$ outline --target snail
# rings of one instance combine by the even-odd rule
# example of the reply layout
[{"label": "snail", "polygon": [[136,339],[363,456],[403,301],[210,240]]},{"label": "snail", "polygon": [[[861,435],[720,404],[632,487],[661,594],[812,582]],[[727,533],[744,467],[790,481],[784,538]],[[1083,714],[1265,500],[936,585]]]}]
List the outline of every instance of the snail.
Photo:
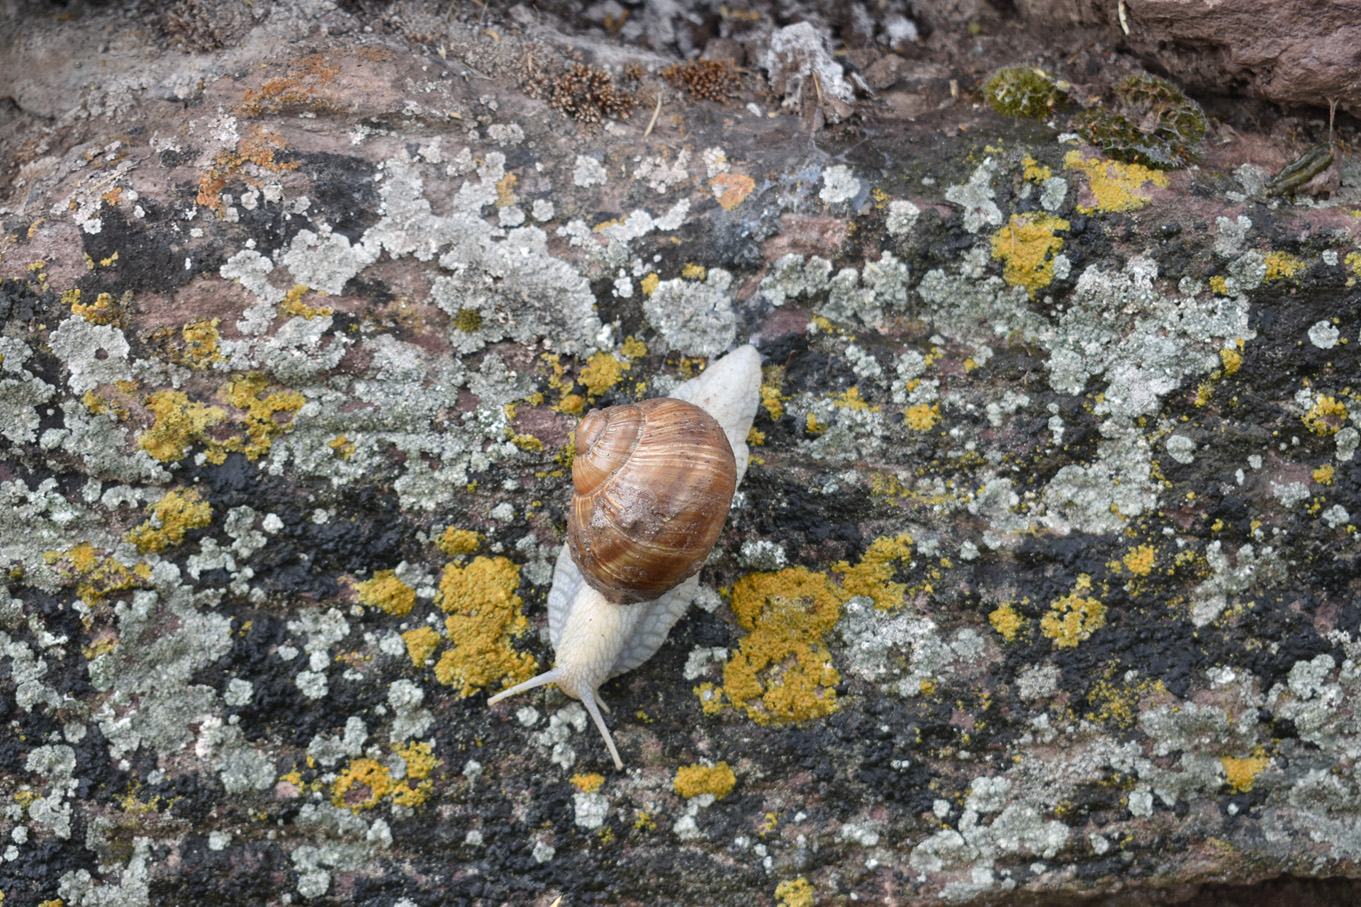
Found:
[{"label": "snail", "polygon": [[598,691],[606,680],[634,669],[653,656],[696,595],[699,570],[722,529],[733,495],[748,466],[747,438],[759,403],[760,357],[749,344],[713,363],[704,373],[673,388],[670,396],[588,413],[578,428],[567,542],[559,553],[548,598],[549,632],[556,659],[552,669],[490,697],[488,705],[547,683],[556,683],[568,696],[581,700],[601,734],[618,771],[624,766],[601,712],[609,712]]}]

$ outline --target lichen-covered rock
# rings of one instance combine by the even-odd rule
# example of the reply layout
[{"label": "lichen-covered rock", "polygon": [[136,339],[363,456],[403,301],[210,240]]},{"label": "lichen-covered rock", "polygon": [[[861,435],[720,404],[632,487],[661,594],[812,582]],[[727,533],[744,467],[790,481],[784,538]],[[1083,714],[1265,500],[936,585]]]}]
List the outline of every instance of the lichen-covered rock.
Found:
[{"label": "lichen-covered rock", "polygon": [[[31,11],[5,25],[13,108],[0,144],[0,639],[0,783],[8,793],[0,890],[7,902],[69,905],[195,903],[427,904],[544,902],[773,904],[1246,901],[1263,878],[1294,899],[1352,897],[1361,871],[1361,396],[1361,188],[1348,123],[1321,180],[1270,195],[1272,173],[1328,133],[1259,134],[1209,118],[1202,166],[1159,169],[1102,155],[1061,120],[1013,120],[969,99],[987,72],[1018,63],[1012,37],[908,33],[901,10],[780,22],[763,13],[651,4],[437,15],[414,3],[374,10],[305,2],[246,12],[206,1],[51,18]],[[564,528],[575,424],[588,408],[665,394],[733,345],[753,341],[765,361],[749,470],[691,609],[653,659],[605,687],[626,772],[616,773],[581,707],[552,689],[491,712],[485,699],[547,666],[545,599]],[[709,38],[750,63],[711,93],[661,75]],[[1106,88],[1066,49],[1040,62],[1090,110]],[[871,96],[858,71],[892,57],[891,65]]]}]

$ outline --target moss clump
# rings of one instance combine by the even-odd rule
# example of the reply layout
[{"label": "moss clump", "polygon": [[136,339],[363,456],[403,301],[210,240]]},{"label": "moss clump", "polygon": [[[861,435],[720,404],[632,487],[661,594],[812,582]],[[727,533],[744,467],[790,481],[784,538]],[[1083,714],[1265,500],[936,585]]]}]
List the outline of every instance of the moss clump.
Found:
[{"label": "moss clump", "polygon": [[1168,81],[1149,75],[1136,75],[1125,79],[1116,90],[1116,102],[1110,109],[1088,111],[1078,118],[1076,125],[1083,137],[1112,158],[1157,169],[1172,169],[1186,166],[1198,159],[1208,125],[1205,115],[1199,106]]},{"label": "moss clump", "polygon": [[479,310],[468,308],[461,308],[454,319],[453,325],[456,330],[466,333],[474,333],[482,328],[482,316]]},{"label": "moss clump", "polygon": [[982,86],[982,92],[989,105],[997,112],[1007,116],[1034,119],[1046,117],[1064,102],[1066,95],[1052,77],[1041,69],[1027,66],[1014,66],[1000,69],[991,74]]}]

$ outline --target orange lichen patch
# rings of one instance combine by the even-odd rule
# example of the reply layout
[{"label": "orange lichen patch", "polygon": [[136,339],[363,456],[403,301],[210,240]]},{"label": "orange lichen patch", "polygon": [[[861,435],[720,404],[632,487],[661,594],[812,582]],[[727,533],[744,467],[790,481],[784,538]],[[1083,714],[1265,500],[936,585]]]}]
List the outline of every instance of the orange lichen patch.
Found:
[{"label": "orange lichen patch", "polygon": [[1050,285],[1054,278],[1054,258],[1062,249],[1064,241],[1055,232],[1070,230],[1070,223],[1065,219],[1038,212],[1022,215],[1013,213],[1008,223],[993,234],[991,242],[993,258],[1004,263],[1003,278],[1009,285],[1025,287],[1031,298],[1035,298],[1036,292]]},{"label": "orange lichen patch", "polygon": [[1270,758],[1266,755],[1262,747],[1256,747],[1252,756],[1239,758],[1233,757],[1221,757],[1221,763],[1224,768],[1227,786],[1235,793],[1245,793],[1251,791],[1257,777],[1270,765]]},{"label": "orange lichen patch", "polygon": [[1155,565],[1156,555],[1156,549],[1150,545],[1140,545],[1126,554],[1122,562],[1125,568],[1129,570],[1135,576],[1148,576],[1152,571]]},{"label": "orange lichen patch", "polygon": [[248,412],[243,423],[246,433],[246,439],[237,439],[222,446],[227,450],[242,450],[252,462],[269,451],[275,437],[291,427],[292,420],[305,402],[304,395],[294,391],[278,391],[264,395],[269,379],[265,374],[255,373],[235,376],[229,382],[226,389],[227,400],[233,406]]},{"label": "orange lichen patch", "polygon": [[844,561],[833,565],[833,571],[842,574],[841,586],[843,602],[854,596],[866,596],[872,599],[877,610],[887,610],[901,605],[907,589],[906,584],[892,581],[896,573],[906,569],[911,559],[912,537],[906,533],[895,537],[883,537],[875,539],[859,562],[853,567]]},{"label": "orange lichen patch", "polygon": [[287,150],[287,144],[277,136],[262,129],[257,129],[239,141],[234,150],[223,150],[216,155],[212,165],[200,176],[196,204],[209,208],[220,216],[225,208],[221,196],[222,192],[231,180],[239,177],[257,188],[264,182],[251,169],[279,173],[295,169],[299,166],[297,162],[280,162],[275,159],[276,153]]},{"label": "orange lichen patch", "polygon": [[[289,290],[280,304],[279,309],[281,314],[292,317],[301,317],[308,320],[320,317],[328,317],[334,314],[334,308],[322,306],[313,306],[303,301],[305,296],[314,292],[305,285],[299,284]],[[313,295],[322,296],[326,295],[318,291]]]},{"label": "orange lichen patch", "polygon": [[780,907],[814,907],[816,900],[814,886],[804,877],[799,877],[795,879],[783,881],[778,884],[775,890],[775,896]]},{"label": "orange lichen patch", "polygon": [[596,773],[579,773],[572,776],[571,783],[576,787],[579,792],[586,793],[594,793],[602,786],[605,780],[603,775]]},{"label": "orange lichen patch", "polygon": [[466,567],[452,563],[446,565],[435,603],[450,615],[445,622],[447,634],[453,646],[442,654],[435,668],[435,676],[440,683],[457,688],[459,696],[465,697],[496,684],[511,685],[529,679],[535,672],[536,664],[533,656],[512,649],[511,638],[526,633],[529,625],[521,609],[523,601],[516,593],[520,580],[520,567],[503,557],[490,558],[478,556]]},{"label": "orange lichen patch", "polygon": [[340,68],[319,54],[309,54],[290,62],[286,75],[270,79],[258,88],[245,90],[238,111],[245,116],[261,116],[268,113],[308,111],[320,112],[334,109],[335,105],[319,96],[319,89],[333,82]]},{"label": "orange lichen patch", "polygon": [[1085,215],[1094,211],[1112,212],[1138,210],[1148,204],[1149,198],[1142,190],[1148,185],[1165,189],[1168,184],[1166,173],[1132,163],[1122,163],[1104,158],[1086,158],[1080,151],[1074,150],[1066,154],[1064,164],[1067,169],[1080,171],[1088,177],[1090,192],[1096,203],[1094,207],[1078,205],[1078,210]]},{"label": "orange lichen patch", "polygon": [[515,188],[519,180],[515,173],[507,173],[496,183],[497,199],[494,205],[498,208],[510,207],[516,204]]},{"label": "orange lichen patch", "polygon": [[1041,618],[1041,629],[1044,635],[1054,640],[1057,647],[1062,648],[1075,647],[1105,625],[1106,606],[1099,600],[1084,594],[1091,591],[1092,585],[1090,576],[1084,574],[1079,577],[1072,593],[1053,602],[1048,613]]},{"label": "orange lichen patch", "polygon": [[402,616],[408,614],[415,605],[415,590],[397,578],[393,570],[379,570],[371,579],[355,584],[355,590],[359,601],[365,605],[379,608],[393,615]]},{"label": "orange lichen patch", "polygon": [[1264,257],[1266,272],[1264,280],[1268,282],[1284,278],[1293,278],[1300,272],[1306,268],[1306,263],[1301,259],[1288,253],[1277,251],[1267,253]]},{"label": "orange lichen patch", "polygon": [[406,646],[407,652],[415,667],[422,668],[438,648],[440,641],[440,636],[432,627],[424,626],[403,633],[402,638]]},{"label": "orange lichen patch", "polygon": [[436,543],[439,550],[448,557],[463,555],[470,555],[476,552],[481,543],[481,535],[475,531],[447,527]]},{"label": "orange lichen patch", "polygon": [[1010,603],[1004,603],[989,614],[989,621],[993,628],[1008,642],[1013,642],[1024,628],[1026,622]]},{"label": "orange lichen patch", "polygon": [[203,500],[196,489],[171,490],[151,508],[151,518],[129,532],[126,540],[136,545],[141,552],[159,552],[170,546],[179,544],[190,530],[210,525],[212,516],[210,504]]},{"label": "orange lichen patch", "polygon": [[587,389],[590,397],[597,397],[616,385],[622,380],[623,373],[631,368],[631,363],[621,361],[610,353],[601,351],[593,354],[588,358],[587,366],[580,372],[580,381]]},{"label": "orange lichen patch", "polygon": [[1335,477],[1335,468],[1330,464],[1325,464],[1312,471],[1312,477],[1315,483],[1322,485],[1332,485]]},{"label": "orange lichen patch", "polygon": [[1334,434],[1342,428],[1348,418],[1348,410],[1345,404],[1330,395],[1320,395],[1316,402],[1302,418],[1304,425],[1313,433],[1320,436]]},{"label": "orange lichen patch", "polygon": [[736,782],[735,775],[727,762],[721,762],[714,766],[690,765],[678,767],[673,783],[674,788],[681,797],[688,799],[704,794],[711,794],[717,799],[721,799],[731,792]]},{"label": "orange lichen patch", "polygon": [[170,390],[151,394],[145,401],[155,420],[152,427],[143,432],[138,441],[138,446],[160,462],[175,462],[183,458],[189,446],[203,439],[208,428],[228,418],[224,410],[190,401],[184,392]]},{"label": "orange lichen patch", "polygon": [[931,429],[939,421],[939,404],[923,404],[912,405],[904,412],[904,420],[906,425],[914,430],[923,431]]},{"label": "orange lichen patch", "polygon": [[797,566],[774,573],[753,573],[738,580],[733,589],[732,608],[740,625],[748,632],[733,657],[724,665],[722,689],[707,683],[695,688],[705,712],[716,712],[726,707],[740,708],[757,723],[807,720],[831,714],[838,708],[835,688],[841,679],[822,640],[840,617],[842,600],[825,576]]},{"label": "orange lichen patch", "polygon": [[730,211],[738,207],[755,188],[755,181],[750,177],[743,174],[729,173],[722,173],[710,179],[709,184],[714,195],[721,207]]}]

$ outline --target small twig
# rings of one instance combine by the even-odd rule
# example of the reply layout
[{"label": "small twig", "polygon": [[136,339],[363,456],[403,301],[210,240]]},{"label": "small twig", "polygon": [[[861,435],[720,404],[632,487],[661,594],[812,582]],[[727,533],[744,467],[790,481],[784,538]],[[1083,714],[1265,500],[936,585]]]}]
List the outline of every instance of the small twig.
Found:
[{"label": "small twig", "polygon": [[659,116],[662,104],[660,92],[657,97],[656,104],[652,116],[643,136],[645,138],[649,137]]}]

